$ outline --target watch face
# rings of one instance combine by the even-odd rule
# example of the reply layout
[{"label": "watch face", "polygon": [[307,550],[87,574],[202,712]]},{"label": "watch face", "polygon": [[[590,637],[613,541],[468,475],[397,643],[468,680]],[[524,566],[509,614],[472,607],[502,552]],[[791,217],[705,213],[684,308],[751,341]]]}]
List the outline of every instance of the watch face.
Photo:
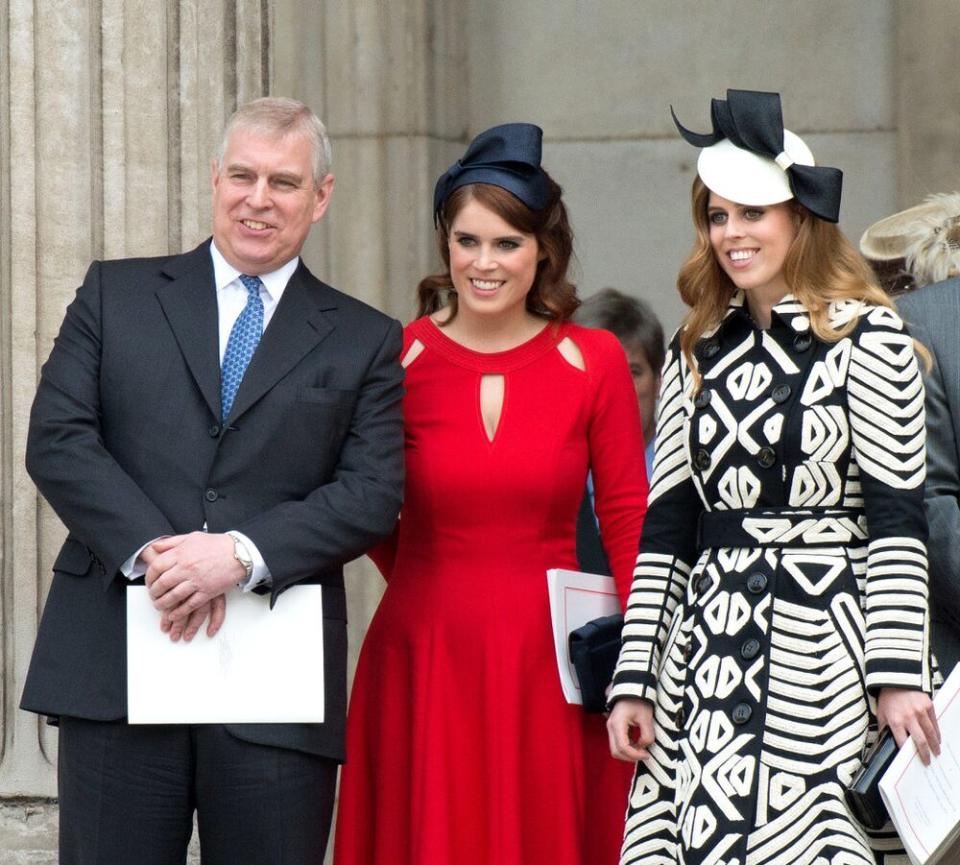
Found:
[{"label": "watch face", "polygon": [[234,540],[234,555],[237,561],[241,563],[247,571],[248,575],[252,572],[253,564],[253,560],[245,544],[231,533],[230,537]]}]

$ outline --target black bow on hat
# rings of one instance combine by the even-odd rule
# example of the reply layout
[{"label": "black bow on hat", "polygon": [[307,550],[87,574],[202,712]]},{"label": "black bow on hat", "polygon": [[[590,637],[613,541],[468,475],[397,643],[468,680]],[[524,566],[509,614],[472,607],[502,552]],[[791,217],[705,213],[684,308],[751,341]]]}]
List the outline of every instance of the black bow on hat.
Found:
[{"label": "black bow on hat", "polygon": [[512,123],[493,127],[476,136],[461,159],[452,165],[437,181],[434,197],[434,218],[436,222],[445,201],[455,189],[470,183],[486,183],[506,189],[532,209],[539,210],[546,206],[548,199],[548,187],[545,174],[540,166],[542,137],[541,127],[527,123]]},{"label": "black bow on hat", "polygon": [[711,106],[712,132],[705,134],[694,133],[681,125],[671,107],[671,113],[678,131],[688,143],[703,148],[711,146],[724,138],[728,139],[737,147],[773,160],[784,170],[795,198],[816,216],[832,223],[838,222],[842,184],[842,173],[839,169],[822,166],[811,166],[794,163],[784,152],[784,131],[779,93],[729,89],[726,100],[712,99]]}]

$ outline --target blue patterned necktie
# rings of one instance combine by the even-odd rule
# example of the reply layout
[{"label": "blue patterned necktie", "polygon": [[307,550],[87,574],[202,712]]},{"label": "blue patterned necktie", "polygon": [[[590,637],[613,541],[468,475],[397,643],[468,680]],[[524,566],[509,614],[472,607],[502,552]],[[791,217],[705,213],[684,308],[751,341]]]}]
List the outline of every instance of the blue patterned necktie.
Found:
[{"label": "blue patterned necktie", "polygon": [[240,275],[239,278],[248,291],[248,301],[233,325],[229,336],[221,371],[221,387],[222,421],[227,420],[242,379],[261,337],[263,328],[264,308],[260,295],[261,279],[255,276]]}]

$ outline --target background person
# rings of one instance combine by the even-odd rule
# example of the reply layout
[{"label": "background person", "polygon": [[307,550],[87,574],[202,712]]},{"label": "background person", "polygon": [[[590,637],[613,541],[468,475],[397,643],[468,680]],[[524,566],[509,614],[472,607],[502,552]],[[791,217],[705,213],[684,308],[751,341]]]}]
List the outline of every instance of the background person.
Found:
[{"label": "background person", "polygon": [[[22,699],[23,709],[59,717],[60,863],[130,863],[168,865],[183,864],[196,810],[204,865],[303,865],[323,861],[344,730],[346,630],[342,565],[391,531],[399,507],[403,474],[399,324],[315,279],[298,257],[304,241],[329,204],[333,185],[327,132],[307,107],[289,99],[261,99],[240,108],[228,122],[220,154],[212,166],[213,239],[184,255],[94,263],[70,305],[39,385],[30,421],[26,466],[70,533],[58,555]],[[323,583],[324,724],[127,725],[125,592],[127,583],[144,575],[171,637],[190,639],[206,621],[211,635],[224,620],[224,593],[257,586],[282,607],[284,589],[301,582]]]},{"label": "background person", "polygon": [[917,339],[932,355],[931,369],[925,377],[927,453],[927,472],[925,486],[925,505],[931,540],[928,551],[930,579],[932,642],[941,669],[946,676],[960,660],[960,550],[956,541],[960,534],[960,444],[956,435],[960,426],[960,353],[957,348],[960,335],[960,279],[954,278],[922,287],[898,299],[897,306]]},{"label": "background person", "polygon": [[405,328],[407,480],[404,505],[394,543],[375,557],[389,583],[363,645],[352,695],[348,735],[348,761],[340,793],[335,852],[336,865],[600,865],[617,861],[628,779],[606,749],[602,719],[564,701],[556,668],[545,573],[551,567],[575,568],[574,523],[588,467],[593,466],[597,503],[616,579],[625,590],[629,582],[647,497],[639,415],[624,352],[612,335],[568,323],[578,300],[566,274],[573,241],[559,187],[540,166],[541,129],[529,124],[508,124],[482,132],[437,184],[434,206],[444,271],[419,283],[420,317]]},{"label": "background person", "polygon": [[818,859],[864,865],[904,860],[892,831],[871,835],[852,820],[841,795],[878,728],[889,724],[899,744],[911,734],[925,762],[938,748],[927,621],[926,524],[923,508],[924,444],[922,387],[913,342],[861,258],[838,231],[841,172],[815,166],[807,145],[783,127],[779,94],[732,90],[712,104],[713,133],[700,135],[679,127],[685,139],[702,148],[691,197],[696,243],[678,277],[679,292],[692,309],[669,349],[660,406],[655,475],[612,693],[609,726],[612,753],[638,762],[625,829],[622,863],[797,862]]},{"label": "background person", "polygon": [[[582,326],[607,330],[616,336],[626,353],[640,411],[647,476],[652,476],[656,407],[665,353],[663,328],[651,307],[643,300],[629,296],[608,286],[584,300],[573,315],[573,320]],[[602,544],[593,504],[594,493],[592,475],[588,475],[586,491],[577,520],[577,555],[581,570],[592,573],[610,574],[610,570]]]}]

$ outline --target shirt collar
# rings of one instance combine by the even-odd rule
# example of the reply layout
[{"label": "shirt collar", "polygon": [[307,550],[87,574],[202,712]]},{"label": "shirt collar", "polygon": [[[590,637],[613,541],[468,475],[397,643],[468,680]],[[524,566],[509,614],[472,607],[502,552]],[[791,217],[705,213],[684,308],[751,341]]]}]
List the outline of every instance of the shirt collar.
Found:
[{"label": "shirt collar", "polygon": [[[285,288],[299,264],[299,256],[296,256],[279,268],[271,272],[258,275],[262,282],[271,300],[278,303]],[[217,247],[215,241],[211,241],[210,250],[214,269],[215,287],[218,292],[237,280],[241,273],[227,261]]]}]

